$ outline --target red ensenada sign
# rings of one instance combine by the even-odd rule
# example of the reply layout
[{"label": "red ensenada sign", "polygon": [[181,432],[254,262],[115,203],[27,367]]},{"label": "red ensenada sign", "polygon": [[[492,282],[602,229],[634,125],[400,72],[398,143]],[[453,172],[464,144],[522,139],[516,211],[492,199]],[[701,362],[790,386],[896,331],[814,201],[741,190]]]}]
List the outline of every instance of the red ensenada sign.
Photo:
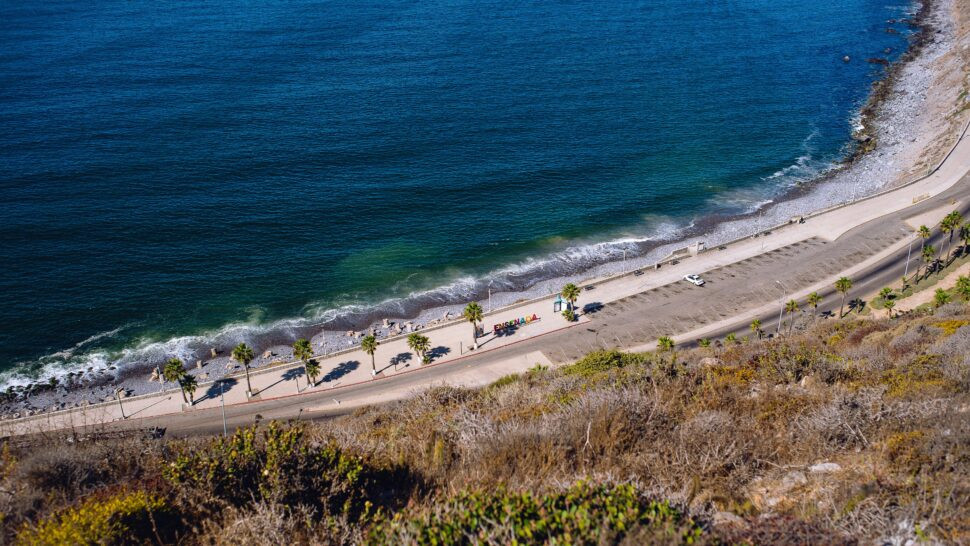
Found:
[{"label": "red ensenada sign", "polygon": [[498,332],[505,329],[525,325],[535,321],[540,320],[536,313],[529,316],[525,316],[498,324],[493,325],[493,332]]}]

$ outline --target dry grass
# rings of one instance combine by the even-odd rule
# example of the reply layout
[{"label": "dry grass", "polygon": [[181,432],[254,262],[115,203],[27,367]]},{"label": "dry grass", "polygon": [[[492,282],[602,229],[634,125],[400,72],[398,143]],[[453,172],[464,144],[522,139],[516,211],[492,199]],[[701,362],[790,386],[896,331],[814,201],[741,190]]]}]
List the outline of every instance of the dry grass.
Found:
[{"label": "dry grass", "polygon": [[[350,543],[410,540],[436,532],[441,521],[467,522],[474,511],[522,505],[520,494],[532,495],[529,506],[568,501],[577,482],[633,486],[624,510],[639,514],[659,501],[679,515],[669,521],[699,521],[699,542],[800,543],[901,542],[923,538],[952,543],[970,542],[970,371],[970,312],[949,306],[944,316],[922,316],[893,320],[823,321],[790,339],[731,345],[713,361],[709,349],[661,355],[601,352],[560,370],[536,369],[477,390],[436,388],[403,402],[364,409],[338,420],[305,426],[287,442],[254,439],[245,461],[205,439],[188,443],[137,441],[4,453],[0,503],[6,539],[91,497],[142,488],[160,496],[182,521],[172,536],[185,543]],[[594,542],[679,542],[696,528],[677,522],[676,533],[641,524],[603,529]],[[528,519],[552,516],[515,513],[491,522],[484,536],[467,529],[464,540],[504,542],[511,534],[547,528]],[[221,473],[243,472],[231,483],[208,477],[171,479],[173,461],[195,461],[199,470],[217,462]],[[611,510],[614,497],[584,499],[597,510]],[[839,465],[813,471],[812,465],[827,462]]]}]

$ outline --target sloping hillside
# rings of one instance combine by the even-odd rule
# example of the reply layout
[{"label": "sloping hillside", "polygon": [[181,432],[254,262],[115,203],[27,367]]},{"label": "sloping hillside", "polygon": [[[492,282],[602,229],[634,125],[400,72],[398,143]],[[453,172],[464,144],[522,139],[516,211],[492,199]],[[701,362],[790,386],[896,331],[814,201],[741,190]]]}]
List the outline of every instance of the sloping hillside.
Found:
[{"label": "sloping hillside", "polygon": [[26,449],[4,448],[0,500],[5,539],[26,543],[101,542],[180,542],[189,544],[483,542],[631,543],[862,543],[924,539],[957,543],[970,542],[970,308],[950,303],[933,313],[889,320],[826,320],[787,339],[728,342],[722,347],[642,354],[594,353],[570,367],[507,377],[482,390],[438,388],[406,401],[322,423],[275,423],[240,431],[226,440],[89,442]]}]

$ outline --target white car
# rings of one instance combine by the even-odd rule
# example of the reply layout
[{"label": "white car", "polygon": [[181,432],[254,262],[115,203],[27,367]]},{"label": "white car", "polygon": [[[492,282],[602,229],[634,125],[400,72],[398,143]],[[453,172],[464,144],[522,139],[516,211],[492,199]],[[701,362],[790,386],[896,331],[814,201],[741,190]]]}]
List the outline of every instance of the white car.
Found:
[{"label": "white car", "polygon": [[704,286],[705,282],[699,275],[693,274],[688,274],[690,275],[685,275],[684,280],[685,280],[697,286]]}]

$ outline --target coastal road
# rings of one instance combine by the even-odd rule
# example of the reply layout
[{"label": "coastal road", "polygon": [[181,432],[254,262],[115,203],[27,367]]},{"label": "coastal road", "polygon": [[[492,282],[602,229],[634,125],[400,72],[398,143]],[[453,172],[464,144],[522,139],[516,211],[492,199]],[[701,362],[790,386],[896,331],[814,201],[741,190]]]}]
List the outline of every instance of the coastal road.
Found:
[{"label": "coastal road", "polygon": [[[912,240],[913,227],[906,225],[907,218],[932,218],[957,209],[970,218],[970,177],[965,177],[948,190],[918,204],[859,225],[833,241],[812,238],[703,273],[709,284],[700,288],[681,281],[602,304],[596,301],[596,290],[583,292],[579,305],[588,308],[587,323],[439,365],[360,384],[270,400],[231,405],[225,408],[225,427],[230,430],[263,419],[320,419],[345,414],[374,401],[404,398],[433,384],[445,383],[464,371],[488,369],[525,355],[542,353],[555,363],[568,363],[591,351],[602,348],[648,348],[658,336],[696,331],[719,321],[725,324],[703,335],[716,340],[730,333],[748,336],[751,319],[760,318],[764,332],[774,333],[778,325],[778,304],[789,299],[791,294],[835,275],[903,241]],[[208,408],[181,413],[107,424],[105,429],[124,428],[165,427],[171,436],[219,434],[224,430],[222,408]],[[846,301],[877,292],[881,288],[898,282],[906,268],[907,246],[903,246],[851,275],[854,285]],[[823,297],[818,314],[838,314],[841,296],[829,282],[817,291]],[[935,230],[928,243],[939,249],[949,237]],[[918,264],[920,241],[915,239],[909,269],[911,275]],[[801,299],[804,320],[810,320],[811,312]],[[752,316],[750,309],[767,305],[769,309]],[[680,346],[691,346],[697,337],[681,340]],[[788,326],[785,314],[782,331]]]}]

